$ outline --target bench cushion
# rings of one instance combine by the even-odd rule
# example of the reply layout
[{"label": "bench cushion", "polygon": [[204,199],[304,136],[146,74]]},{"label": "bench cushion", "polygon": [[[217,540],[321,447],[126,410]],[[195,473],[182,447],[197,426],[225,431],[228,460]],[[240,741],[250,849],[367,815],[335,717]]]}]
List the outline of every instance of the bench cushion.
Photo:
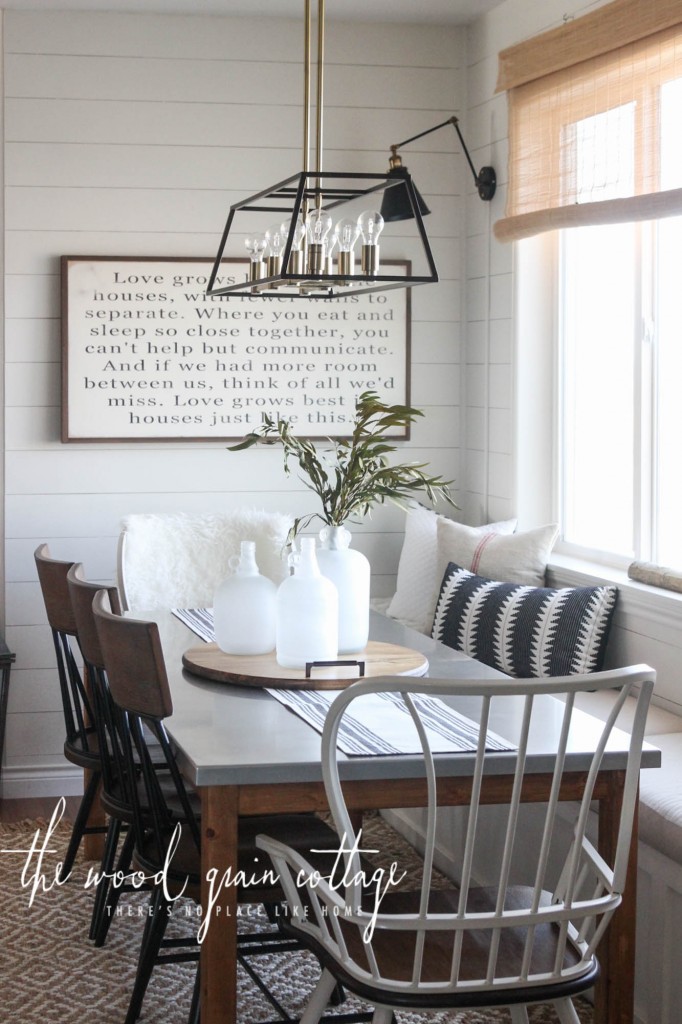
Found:
[{"label": "bench cushion", "polygon": [[[660,707],[650,705],[647,720],[646,741],[661,750],[661,767],[642,770],[640,776],[640,802],[639,835],[640,840],[677,863],[682,864],[682,718]],[[607,718],[613,702],[614,691],[578,694],[575,706],[603,721]],[[623,726],[627,728],[629,722],[628,711],[633,716],[637,700],[628,697],[625,704]]]},{"label": "bench cushion", "polygon": [[[651,703],[648,712],[645,734],[647,741],[652,742],[651,735],[682,733],[682,717]],[[603,690],[598,692],[576,694],[575,706],[602,721],[606,720],[613,704],[614,696],[616,691]],[[628,697],[624,705],[622,723],[624,728],[630,727],[636,706],[636,701],[635,697]]]},{"label": "bench cushion", "polygon": [[665,733],[647,736],[647,741],[662,751],[662,763],[660,768],[642,770],[640,777],[640,804],[639,833],[640,839],[677,863],[682,863],[682,733]]}]

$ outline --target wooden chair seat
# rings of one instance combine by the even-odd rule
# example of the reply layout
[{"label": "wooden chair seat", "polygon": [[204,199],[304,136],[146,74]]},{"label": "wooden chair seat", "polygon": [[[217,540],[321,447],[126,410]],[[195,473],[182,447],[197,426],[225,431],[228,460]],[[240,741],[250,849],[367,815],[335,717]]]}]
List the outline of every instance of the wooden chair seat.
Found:
[{"label": "wooden chair seat", "polygon": [[72,763],[82,768],[99,771],[101,766],[101,758],[96,728],[92,726],[84,729],[72,738],[67,738],[64,743],[64,756]]},{"label": "wooden chair seat", "polygon": [[[100,801],[102,808],[106,814],[116,816],[122,821],[128,823],[133,820],[133,809],[130,803],[128,785],[123,785],[121,780],[114,780],[100,793]],[[172,781],[159,765],[159,784],[168,801],[169,808],[178,820],[183,820],[183,809],[177,800]],[[148,813],[149,808],[146,802],[146,793],[143,781],[139,778],[135,780],[140,803],[140,809],[143,814]],[[200,819],[201,809],[200,796],[194,790],[188,789],[188,798],[196,817]]]}]

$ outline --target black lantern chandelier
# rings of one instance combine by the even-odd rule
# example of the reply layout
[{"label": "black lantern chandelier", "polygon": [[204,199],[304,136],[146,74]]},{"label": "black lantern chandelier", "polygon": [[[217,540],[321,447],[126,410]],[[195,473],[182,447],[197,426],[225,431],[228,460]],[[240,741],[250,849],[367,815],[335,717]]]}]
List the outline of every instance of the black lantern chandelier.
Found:
[{"label": "black lantern chandelier", "polygon": [[[424,227],[419,197],[409,175],[336,172],[322,171],[324,36],[324,0],[318,0],[316,135],[316,154],[314,171],[309,168],[311,93],[311,45],[312,31],[311,0],[305,0],[305,42],[303,171],[231,206],[207,289],[207,296],[283,295],[294,298],[325,299],[346,295],[409,287],[438,281],[438,275]],[[393,272],[390,263],[381,264],[379,239],[385,223],[380,210],[388,192],[399,192],[403,219],[413,217],[415,230],[422,248],[425,274],[412,274],[410,262],[407,274]],[[250,263],[246,281],[234,281],[234,263],[227,272],[223,263],[231,234],[244,235]]]}]

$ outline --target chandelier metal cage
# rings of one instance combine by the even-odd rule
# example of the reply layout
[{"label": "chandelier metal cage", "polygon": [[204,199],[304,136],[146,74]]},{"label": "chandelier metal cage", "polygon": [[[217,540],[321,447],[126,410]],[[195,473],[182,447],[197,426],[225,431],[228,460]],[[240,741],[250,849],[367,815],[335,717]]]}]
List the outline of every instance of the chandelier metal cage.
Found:
[{"label": "chandelier metal cage", "polygon": [[[324,0],[318,0],[316,161],[314,170],[309,167],[312,63],[311,0],[305,0],[305,25],[303,171],[231,205],[206,292],[210,296],[284,296],[303,299],[324,299],[438,282],[438,275],[422,219],[423,203],[409,176],[399,177],[386,173],[329,172],[322,169],[324,50]],[[396,274],[388,264],[382,267],[378,240],[385,223],[380,211],[385,195],[400,192],[400,207],[413,213],[415,242],[421,245],[421,258],[416,259],[421,273]],[[233,265],[227,271],[222,260],[234,257],[232,237],[244,234],[251,262],[245,280],[236,280]]]}]

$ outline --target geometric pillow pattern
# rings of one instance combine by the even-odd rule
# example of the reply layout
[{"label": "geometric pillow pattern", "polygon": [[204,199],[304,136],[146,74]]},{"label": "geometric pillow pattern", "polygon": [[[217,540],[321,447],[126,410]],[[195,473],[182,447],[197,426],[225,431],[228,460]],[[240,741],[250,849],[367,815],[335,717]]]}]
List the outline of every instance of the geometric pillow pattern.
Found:
[{"label": "geometric pillow pattern", "polygon": [[552,589],[493,581],[479,576],[450,562],[445,573],[436,610],[432,633],[433,638],[509,675],[523,678],[556,676],[595,672],[601,669],[618,592],[615,586],[600,586]]}]

